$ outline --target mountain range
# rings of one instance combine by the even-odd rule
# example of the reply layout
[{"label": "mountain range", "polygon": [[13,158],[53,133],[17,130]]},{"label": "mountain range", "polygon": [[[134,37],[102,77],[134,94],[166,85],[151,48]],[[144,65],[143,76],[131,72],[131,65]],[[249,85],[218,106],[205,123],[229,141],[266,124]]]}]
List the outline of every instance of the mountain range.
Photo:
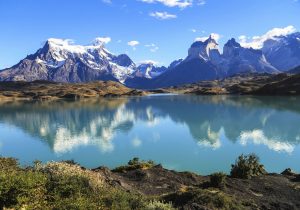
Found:
[{"label": "mountain range", "polygon": [[248,48],[244,47],[234,39],[230,39],[224,46],[222,54],[219,50],[219,46],[216,40],[211,36],[204,41],[195,41],[189,48],[187,57],[184,59],[179,59],[173,62],[167,67],[154,65],[156,64],[152,62],[145,62],[138,65],[131,60],[127,54],[115,55],[107,50],[104,45],[105,43],[97,37],[92,44],[85,46],[79,45],[75,45],[68,40],[56,39],[52,38],[47,40],[44,46],[35,53],[26,57],[17,64],[9,68],[0,71],[0,81],[26,81],[45,80],[57,82],[72,83],[90,82],[95,80],[112,81],[117,81],[124,84],[129,87],[145,89],[175,86],[206,80],[222,79],[240,73],[267,73],[274,74],[288,71],[300,66],[300,33],[296,32],[285,36],[278,36],[267,39],[263,44],[261,49]]}]

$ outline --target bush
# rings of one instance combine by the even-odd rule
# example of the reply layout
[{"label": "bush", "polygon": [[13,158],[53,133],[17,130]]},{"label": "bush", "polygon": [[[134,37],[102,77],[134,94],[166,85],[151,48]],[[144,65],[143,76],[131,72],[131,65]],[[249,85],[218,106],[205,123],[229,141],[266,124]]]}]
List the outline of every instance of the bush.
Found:
[{"label": "bush", "polygon": [[226,177],[228,176],[224,173],[220,172],[212,174],[210,176],[210,186],[213,187],[217,188],[221,188],[221,189],[225,187],[226,181]]},{"label": "bush", "polygon": [[175,210],[172,205],[171,203],[164,203],[160,201],[154,201],[156,200],[149,202],[147,206],[146,204],[145,210]]},{"label": "bush", "polygon": [[128,162],[128,165],[118,167],[112,170],[114,172],[124,172],[132,170],[141,169],[145,170],[146,169],[152,168],[155,164],[154,161],[148,160],[150,161],[139,160],[139,158],[135,158],[137,157],[134,158]]},{"label": "bush", "polygon": [[260,165],[259,159],[255,154],[245,155],[243,155],[243,154],[239,156],[234,165],[232,165],[232,168],[230,173],[232,177],[237,178],[248,179],[255,176],[259,176],[265,174],[266,174],[266,172],[263,165],[261,163]]},{"label": "bush", "polygon": [[[31,209],[37,209],[41,208],[46,205],[46,187],[45,189],[47,179],[45,175],[41,173],[35,172],[31,170],[24,171],[19,168],[18,169],[14,163],[12,167],[6,167],[6,169],[0,171],[0,209],[7,208],[14,208],[21,209],[24,205]],[[0,162],[4,162],[9,163],[5,160]],[[13,163],[14,161],[10,161],[8,162]],[[14,167],[16,168],[13,170]]]},{"label": "bush", "polygon": [[139,209],[144,209],[148,203],[146,198],[141,195],[127,192],[123,190],[104,184],[98,174],[88,170],[82,170],[79,166],[66,163],[49,163],[43,166],[40,162],[36,161],[34,167],[21,168],[16,159],[8,158],[0,158],[0,209],[8,208],[15,209],[120,209],[124,210]]}]

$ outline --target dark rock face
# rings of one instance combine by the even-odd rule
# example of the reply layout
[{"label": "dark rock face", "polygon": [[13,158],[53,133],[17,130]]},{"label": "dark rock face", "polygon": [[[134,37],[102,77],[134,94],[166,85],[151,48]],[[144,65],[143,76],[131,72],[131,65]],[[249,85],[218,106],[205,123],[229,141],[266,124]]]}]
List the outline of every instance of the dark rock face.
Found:
[{"label": "dark rock face", "polygon": [[225,61],[222,63],[226,65],[222,67],[224,71],[225,69],[226,74],[230,76],[231,75],[243,72],[269,73],[274,73],[279,72],[269,63],[268,63],[262,51],[253,49],[243,48],[240,44],[235,41],[235,39],[231,39],[225,44],[224,48],[223,57]]},{"label": "dark rock face", "polygon": [[170,70],[158,77],[153,80],[153,88],[162,87],[175,86],[189,83],[193,83],[197,81],[204,80],[211,80],[215,79],[219,77],[219,74],[217,68],[210,62],[206,62],[200,59],[191,59],[193,60],[184,61],[177,66],[173,69]]},{"label": "dark rock face", "polygon": [[298,32],[285,36],[281,36],[265,41],[262,49],[268,61],[276,68],[281,71],[287,71],[294,68],[298,66],[300,66],[300,32]]},{"label": "dark rock face", "polygon": [[125,67],[135,66],[134,62],[125,54],[122,54],[118,56],[113,58],[113,62],[114,62],[119,65]]}]

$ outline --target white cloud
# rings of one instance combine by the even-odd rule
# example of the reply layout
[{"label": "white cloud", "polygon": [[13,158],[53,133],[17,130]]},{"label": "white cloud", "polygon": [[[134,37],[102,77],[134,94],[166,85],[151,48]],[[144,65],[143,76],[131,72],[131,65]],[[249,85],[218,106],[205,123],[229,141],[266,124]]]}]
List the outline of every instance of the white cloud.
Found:
[{"label": "white cloud", "polygon": [[133,40],[134,41],[129,41],[127,44],[133,48],[133,50],[136,50],[136,46],[140,44],[139,41]]},{"label": "white cloud", "polygon": [[178,17],[176,15],[165,12],[153,12],[149,14],[150,16],[156,18],[160,20],[173,19]]},{"label": "white cloud", "polygon": [[294,146],[286,142],[281,141],[277,139],[267,138],[262,130],[254,130],[252,131],[246,131],[241,133],[239,141],[240,141],[241,145],[245,146],[249,143],[251,142],[256,145],[264,145],[268,147],[270,149],[277,152],[283,152],[292,153],[294,150]]},{"label": "white cloud", "polygon": [[112,0],[102,0],[102,2],[108,4],[112,4]]},{"label": "white cloud", "polygon": [[185,8],[192,5],[193,1],[194,0],[139,0],[146,3],[160,3],[166,5],[164,6],[173,7]]},{"label": "white cloud", "polygon": [[198,31],[195,29],[190,29],[191,32],[196,33]]},{"label": "white cloud", "polygon": [[204,0],[199,0],[196,2],[198,3],[196,4],[201,6],[206,4],[206,1]]},{"label": "white cloud", "polygon": [[136,148],[141,146],[142,145],[142,141],[137,137],[136,137],[132,140],[131,144],[132,142],[133,147],[135,147]]},{"label": "white cloud", "polygon": [[96,38],[95,38],[93,43],[96,44],[104,44],[102,43],[106,44],[110,42],[111,42],[111,38],[109,37],[98,37]]},{"label": "white cloud", "polygon": [[137,41],[130,41],[129,40],[128,45],[133,47],[139,45],[139,42]]},{"label": "white cloud", "polygon": [[151,52],[155,52],[159,49],[158,45],[157,47],[156,44],[152,43],[153,44],[149,44],[145,45],[145,47],[149,48]]},{"label": "white cloud", "polygon": [[221,129],[217,132],[211,131],[211,129],[209,125],[207,132],[207,139],[201,139],[198,141],[198,145],[204,147],[213,148],[211,149],[215,150],[221,147],[222,145],[220,138],[222,134],[224,132],[223,128]]},{"label": "white cloud", "polygon": [[244,36],[246,35],[241,35],[239,38],[239,40],[240,44],[244,47],[250,48],[251,47],[255,49],[259,49],[263,47],[264,40],[265,41],[269,39],[273,39],[277,37],[275,36],[284,36],[292,33],[296,31],[296,28],[293,26],[288,26],[284,28],[274,28],[263,35],[259,36],[255,36],[251,38]]},{"label": "white cloud", "polygon": [[[221,36],[220,34],[216,33],[211,33],[210,36],[218,42],[220,40]],[[209,37],[207,36],[205,37],[198,37],[194,40],[197,41],[202,41],[202,42],[207,40]]]},{"label": "white cloud", "polygon": [[149,64],[158,65],[159,63],[159,62],[152,60],[141,60],[143,61],[139,61],[138,64],[138,65],[143,64]]}]

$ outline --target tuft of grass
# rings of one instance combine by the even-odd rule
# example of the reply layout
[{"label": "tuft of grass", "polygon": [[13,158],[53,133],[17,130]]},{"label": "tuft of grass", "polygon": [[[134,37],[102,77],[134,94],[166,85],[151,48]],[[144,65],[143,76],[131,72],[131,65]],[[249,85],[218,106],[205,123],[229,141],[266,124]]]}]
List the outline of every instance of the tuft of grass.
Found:
[{"label": "tuft of grass", "polygon": [[114,172],[118,172],[125,173],[123,172],[139,169],[145,170],[151,168],[156,165],[155,164],[154,161],[148,160],[150,161],[139,160],[139,158],[134,157],[136,158],[134,158],[128,162],[128,164],[124,166],[120,166],[112,170]]},{"label": "tuft of grass", "polygon": [[265,170],[263,165],[259,163],[259,157],[254,154],[244,155],[243,154],[239,156],[236,161],[235,164],[232,165],[232,168],[230,173],[231,177],[236,178],[248,179],[255,176],[259,176],[265,174],[266,174],[266,170]]},{"label": "tuft of grass", "polygon": [[152,201],[151,201],[146,205],[145,210],[175,210],[175,207],[174,209],[171,203],[165,203],[161,201],[154,200]]}]

